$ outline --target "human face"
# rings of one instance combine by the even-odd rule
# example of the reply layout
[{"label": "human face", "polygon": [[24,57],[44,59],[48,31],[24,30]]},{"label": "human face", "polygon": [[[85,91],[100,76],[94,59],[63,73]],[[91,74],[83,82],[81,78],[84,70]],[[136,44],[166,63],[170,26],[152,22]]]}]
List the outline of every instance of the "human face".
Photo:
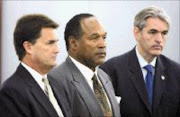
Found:
[{"label": "human face", "polygon": [[168,27],[167,23],[158,18],[149,18],[146,20],[146,24],[142,31],[139,31],[139,29],[135,27],[134,32],[136,38],[137,44],[137,48],[142,57],[148,62],[151,62],[154,58],[155,57],[161,54],[166,42],[166,36],[168,32]]},{"label": "human face", "polygon": [[81,37],[81,38],[76,41],[77,46],[76,51],[76,59],[80,62],[88,67],[93,70],[95,70],[95,67],[103,63],[105,59],[106,53],[106,33],[104,29],[98,20],[94,17],[89,17],[91,18],[86,18],[81,21],[81,26],[83,33]]},{"label": "human face", "polygon": [[57,44],[58,40],[56,32],[56,30],[52,28],[42,28],[41,31],[40,37],[36,40],[35,44],[34,44],[30,47],[32,48],[31,51],[31,56],[33,57],[31,57],[35,67],[35,69],[39,70],[39,72],[45,73],[49,71],[50,69],[56,65],[57,65],[56,58],[59,51],[58,45]]}]

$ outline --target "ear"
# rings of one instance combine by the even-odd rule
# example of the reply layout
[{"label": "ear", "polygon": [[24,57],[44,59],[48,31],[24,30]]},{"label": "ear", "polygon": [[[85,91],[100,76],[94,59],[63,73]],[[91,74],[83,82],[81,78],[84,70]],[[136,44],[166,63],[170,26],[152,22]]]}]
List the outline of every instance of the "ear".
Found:
[{"label": "ear", "polygon": [[77,49],[78,45],[77,41],[78,42],[77,38],[76,40],[73,36],[70,36],[68,40],[69,40],[69,47],[73,50],[75,51]]},{"label": "ear", "polygon": [[140,37],[140,33],[141,33],[139,29],[140,28],[134,27],[133,31],[135,39],[136,39],[137,42],[139,38]]},{"label": "ear", "polygon": [[23,44],[23,46],[27,54],[32,54],[32,46],[33,44],[27,41],[26,40]]}]

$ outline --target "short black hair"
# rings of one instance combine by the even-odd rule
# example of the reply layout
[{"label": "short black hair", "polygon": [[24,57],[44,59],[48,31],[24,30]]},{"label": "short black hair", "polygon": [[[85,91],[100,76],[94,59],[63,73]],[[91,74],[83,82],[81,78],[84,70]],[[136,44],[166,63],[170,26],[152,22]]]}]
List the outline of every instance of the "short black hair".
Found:
[{"label": "short black hair", "polygon": [[22,60],[26,53],[24,48],[23,45],[24,42],[27,41],[33,44],[36,43],[37,38],[41,37],[40,36],[41,30],[43,28],[52,28],[56,29],[59,25],[55,22],[46,16],[41,14],[30,14],[22,17],[18,20],[14,31],[14,44],[16,52],[16,53],[18,56],[19,60]]},{"label": "short black hair", "polygon": [[71,19],[70,19],[66,25],[65,32],[64,31],[64,36],[66,44],[66,48],[68,52],[69,46],[69,42],[68,40],[70,36],[72,36],[76,39],[78,39],[82,36],[83,32],[81,26],[81,21],[86,18],[92,17],[96,17],[94,15],[87,13],[84,13],[76,15]]}]

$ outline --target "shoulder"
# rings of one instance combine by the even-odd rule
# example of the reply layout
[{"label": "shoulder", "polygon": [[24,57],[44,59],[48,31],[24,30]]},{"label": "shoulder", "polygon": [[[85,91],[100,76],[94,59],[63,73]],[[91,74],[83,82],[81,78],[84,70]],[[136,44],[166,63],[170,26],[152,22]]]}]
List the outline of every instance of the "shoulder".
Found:
[{"label": "shoulder", "polygon": [[16,71],[15,73],[4,82],[1,87],[1,90],[4,89],[8,88],[13,89],[17,89],[23,85],[23,83],[24,85],[23,80],[19,74],[18,75]]},{"label": "shoulder", "polygon": [[98,69],[98,73],[100,77],[101,76],[104,80],[109,81],[113,82],[112,81],[112,80],[108,74],[104,71],[102,69]]},{"label": "shoulder", "polygon": [[[8,78],[7,79],[2,85],[1,88],[1,90],[8,89],[17,90],[24,91],[26,87],[27,87],[26,80],[31,80],[32,77],[28,71],[21,65],[19,65],[16,70],[13,74],[14,75],[12,75]],[[24,90],[22,90],[23,88]]]},{"label": "shoulder", "polygon": [[172,60],[169,58],[163,55],[160,55],[159,58],[163,63],[164,65],[165,63],[166,68],[172,71],[178,71],[179,73],[180,69],[180,64],[179,63],[174,61],[175,60]]},{"label": "shoulder", "polygon": [[121,55],[114,57],[106,61],[105,63],[114,63],[121,62],[118,60],[124,61],[125,59],[126,61],[129,54],[129,52],[128,52],[126,53],[125,53]]},{"label": "shoulder", "polygon": [[65,87],[71,86],[70,83],[71,85],[72,77],[72,73],[70,69],[67,64],[67,62],[63,62],[63,63],[55,67],[48,73],[48,77],[50,77],[50,79],[51,79],[58,82],[59,84]]},{"label": "shoulder", "polygon": [[27,108],[30,100],[29,99],[29,89],[27,84],[25,83],[24,78],[27,78],[24,76],[20,76],[16,71],[12,76],[5,81],[1,87],[0,92],[0,98],[1,106],[5,108],[8,113],[5,113],[5,115],[10,114],[16,114],[12,116],[20,116],[21,114],[19,112]]},{"label": "shoulder", "polygon": [[[112,82],[111,79],[108,74],[103,71],[102,69],[98,69],[98,74],[101,78],[103,80],[106,82],[110,81],[110,84]],[[112,84],[111,85],[113,88]]]},{"label": "shoulder", "polygon": [[2,84],[0,91],[0,96],[1,98],[5,97],[4,98],[8,97],[10,99],[11,96],[11,99],[15,99],[15,98],[19,99],[22,98],[20,99],[24,98],[25,94],[26,94],[26,90],[27,88],[25,83],[22,77],[20,76],[15,72],[15,73]]},{"label": "shoulder", "polygon": [[66,62],[63,62],[63,63],[53,68],[48,74],[49,76],[54,77],[59,77],[66,74],[68,70],[68,67]]},{"label": "shoulder", "polygon": [[108,74],[101,69],[98,68],[98,74],[99,74],[105,77],[109,77]]},{"label": "shoulder", "polygon": [[117,66],[118,68],[124,65],[125,64],[127,64],[129,60],[129,56],[131,56],[133,51],[132,50],[123,54],[112,58],[108,60],[99,67],[104,70],[109,69],[109,70],[116,69]]}]

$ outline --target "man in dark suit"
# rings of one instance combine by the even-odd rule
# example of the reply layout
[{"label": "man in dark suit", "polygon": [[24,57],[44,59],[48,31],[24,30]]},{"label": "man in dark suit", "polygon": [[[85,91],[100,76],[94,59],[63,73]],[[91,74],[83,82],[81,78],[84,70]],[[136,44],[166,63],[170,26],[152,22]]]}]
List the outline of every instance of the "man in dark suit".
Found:
[{"label": "man in dark suit", "polygon": [[166,36],[169,30],[170,25],[169,22],[169,18],[163,9],[155,7],[148,7],[139,12],[135,17],[134,22],[134,34],[137,43],[136,47],[132,50],[122,55],[115,57],[111,59],[106,62],[101,67],[104,71],[108,73],[112,80],[116,95],[121,97],[120,107],[121,106],[120,112],[123,117],[180,117],[180,65],[177,63],[162,55],[161,54],[165,44],[166,40]]},{"label": "man in dark suit", "polygon": [[114,92],[113,87],[109,79],[108,75],[97,67],[98,65],[102,64],[105,58],[106,54],[106,33],[102,25],[97,18],[90,14],[80,14],[75,16],[67,23],[65,31],[65,38],[67,50],[69,55],[64,63],[59,66],[51,71],[49,75],[59,80],[59,81],[63,86],[65,91],[68,98],[69,105],[71,105],[72,116],[89,117],[101,117],[105,116],[107,117],[116,116],[116,117],[120,116],[119,112],[119,108]]},{"label": "man in dark suit", "polygon": [[47,17],[43,15],[39,14],[33,14],[31,15],[26,15],[19,19],[16,25],[14,32],[14,43],[17,54],[21,62],[14,74],[10,78],[5,81],[0,90],[0,116],[3,117],[66,117],[64,116],[70,117],[71,114],[67,100],[61,86],[57,84],[56,80],[47,77],[47,73],[57,64],[56,57],[59,51],[57,44],[58,38],[56,33],[56,29],[59,25]]}]

